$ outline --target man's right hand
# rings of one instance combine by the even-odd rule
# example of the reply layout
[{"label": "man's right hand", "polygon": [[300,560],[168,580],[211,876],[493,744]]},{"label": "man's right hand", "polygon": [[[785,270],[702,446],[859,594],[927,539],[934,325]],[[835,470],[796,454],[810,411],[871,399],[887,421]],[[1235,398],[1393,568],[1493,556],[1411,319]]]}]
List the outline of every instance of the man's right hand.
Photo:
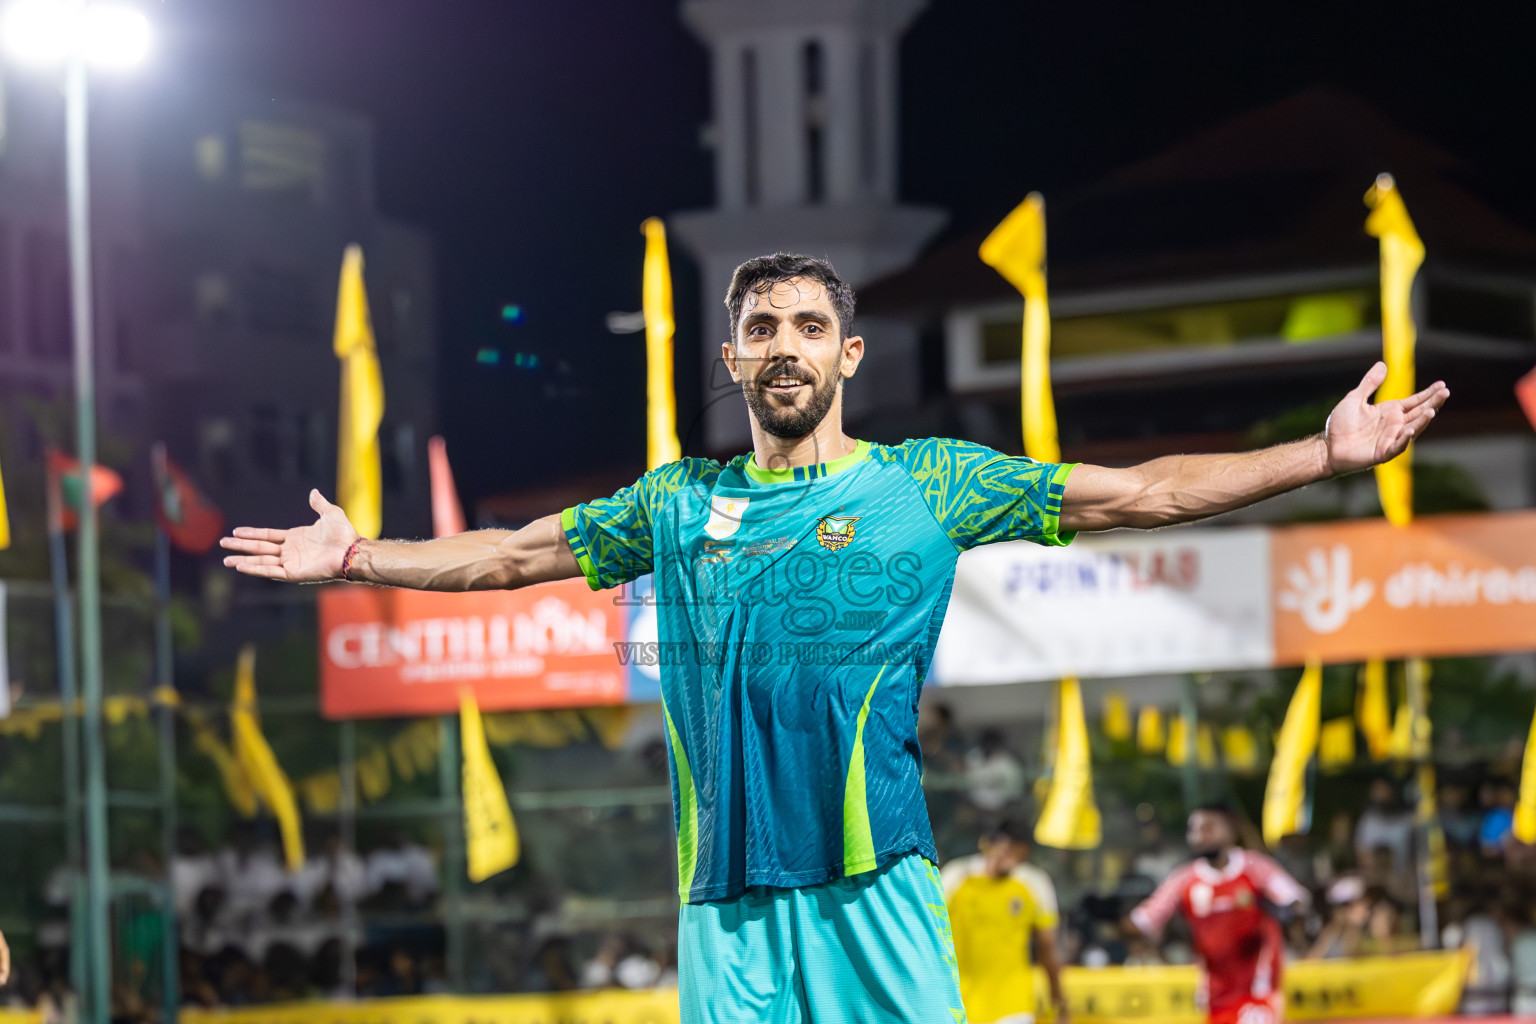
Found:
[{"label": "man's right hand", "polygon": [[244,574],[296,583],[314,583],[340,579],[344,555],[359,535],[341,508],[329,502],[315,488],[310,495],[310,505],[319,517],[315,524],[285,530],[244,527],[235,528],[232,535],[221,539],[220,547],[239,553],[225,557],[224,564]]}]

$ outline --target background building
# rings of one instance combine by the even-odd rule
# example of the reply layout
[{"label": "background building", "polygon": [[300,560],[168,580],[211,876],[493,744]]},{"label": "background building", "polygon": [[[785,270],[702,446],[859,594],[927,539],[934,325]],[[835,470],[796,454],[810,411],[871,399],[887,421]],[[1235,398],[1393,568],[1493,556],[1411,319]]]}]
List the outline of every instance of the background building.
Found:
[{"label": "background building", "polygon": [[[339,371],[330,347],[341,253],[351,241],[363,245],[372,316],[385,377],[386,419],[382,432],[386,527],[392,534],[421,535],[430,525],[424,442],[436,424],[434,294],[431,245],[423,232],[381,216],[374,203],[372,141],[367,120],[343,111],[252,97],[153,97],[103,90],[93,112],[93,217],[97,295],[99,399],[104,434],[137,454],[161,439],[228,516],[246,522],[288,522],[302,516],[308,487],[334,490]],[[71,344],[62,166],[62,100],[46,81],[7,81],[4,150],[0,157],[0,392],[24,459],[36,459],[41,447],[20,397],[56,402],[69,394]],[[151,515],[147,458],[115,465],[110,443],[103,458],[129,480],[129,491],[115,508],[124,519]],[[7,479],[16,488],[29,470],[7,466]]]}]

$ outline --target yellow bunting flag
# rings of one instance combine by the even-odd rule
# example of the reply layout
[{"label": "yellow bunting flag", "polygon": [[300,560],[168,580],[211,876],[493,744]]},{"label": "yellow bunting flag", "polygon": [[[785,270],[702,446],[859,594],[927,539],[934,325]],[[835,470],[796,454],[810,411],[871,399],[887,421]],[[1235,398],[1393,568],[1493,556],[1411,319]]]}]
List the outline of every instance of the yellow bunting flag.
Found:
[{"label": "yellow bunting flag", "polygon": [[1121,742],[1131,739],[1132,727],[1128,706],[1123,695],[1115,692],[1106,696],[1104,703],[1104,712],[1102,726],[1105,736],[1112,741]]},{"label": "yellow bunting flag", "polygon": [[1355,721],[1347,716],[1329,720],[1321,725],[1318,746],[1319,769],[1329,772],[1340,771],[1352,765],[1356,756]]},{"label": "yellow bunting flag", "polygon": [[1049,357],[1050,327],[1045,270],[1045,234],[1044,199],[1039,193],[1032,193],[989,234],[980,247],[979,257],[1013,285],[1024,297],[1021,389],[1023,438],[1026,455],[1041,462],[1060,462],[1057,426],[1051,387]]},{"label": "yellow bunting flag", "polygon": [[1057,747],[1051,786],[1035,829],[1035,839],[1043,845],[1064,849],[1090,849],[1098,846],[1101,839],[1101,818],[1093,797],[1089,741],[1079,681],[1067,676],[1058,685]]},{"label": "yellow bunting flag", "polygon": [[1419,765],[1416,775],[1417,800],[1415,822],[1424,832],[1427,858],[1421,866],[1422,878],[1437,898],[1442,898],[1449,893],[1449,866],[1444,834],[1438,813],[1436,771],[1434,765],[1426,762]]},{"label": "yellow bunting flag", "polygon": [[302,830],[297,803],[288,778],[278,763],[261,729],[256,710],[255,680],[254,676],[255,648],[247,644],[240,653],[230,714],[236,760],[262,801],[279,823],[286,864],[291,872],[303,867],[304,853]]},{"label": "yellow bunting flag", "polygon": [[1142,754],[1149,755],[1160,753],[1164,750],[1166,739],[1162,713],[1158,708],[1147,706],[1140,709],[1137,716],[1136,733],[1137,750]]},{"label": "yellow bunting flag", "polygon": [[219,773],[227,797],[238,813],[245,818],[252,818],[258,813],[259,807],[256,794],[250,780],[232,752],[223,742],[198,711],[188,708],[186,712],[196,748],[213,762]]},{"label": "yellow bunting flag", "polygon": [[481,716],[472,689],[461,690],[460,730],[463,762],[462,784],[468,877],[473,882],[479,882],[515,865],[520,857],[520,841],[506,793],[491,756]]},{"label": "yellow bunting flag", "polygon": [[1189,762],[1191,742],[1194,738],[1188,722],[1183,715],[1177,715],[1170,718],[1168,725],[1166,752],[1166,758],[1169,764],[1176,766],[1182,766]]},{"label": "yellow bunting flag", "polygon": [[1251,729],[1245,726],[1232,726],[1223,730],[1221,735],[1222,755],[1225,766],[1231,771],[1252,771],[1258,767],[1258,756],[1257,741]]},{"label": "yellow bunting flag", "polygon": [[9,548],[11,541],[11,534],[3,481],[0,477],[0,550]]},{"label": "yellow bunting flag", "polygon": [[1388,695],[1386,664],[1381,658],[1369,660],[1361,669],[1356,694],[1356,719],[1360,731],[1365,737],[1368,751],[1373,761],[1384,761],[1391,752],[1392,725]]},{"label": "yellow bunting flag", "polygon": [[1516,839],[1525,844],[1536,844],[1536,716],[1533,717],[1523,757],[1518,800],[1514,811],[1513,832]]},{"label": "yellow bunting flag", "polygon": [[382,528],[382,498],[381,459],[378,432],[385,411],[384,387],[369,314],[363,272],[364,262],[361,248],[354,244],[346,247],[339,284],[333,350],[341,365],[340,409],[338,418],[337,503],[343,508],[355,529],[366,538],[379,538]]},{"label": "yellow bunting flag", "polygon": [[671,279],[664,223],[660,218],[651,217],[641,225],[646,242],[643,270],[643,315],[646,333],[647,373],[647,468],[652,469],[682,458],[676,427],[676,408],[674,386],[674,341],[675,325]]},{"label": "yellow bunting flag", "polygon": [[1262,830],[1265,843],[1272,847],[1285,835],[1307,832],[1310,822],[1310,811],[1306,797],[1306,768],[1317,747],[1319,732],[1322,672],[1320,663],[1314,660],[1308,663],[1296,688],[1279,734],[1266,788],[1262,811]]},{"label": "yellow bunting flag", "polygon": [[[1426,253],[1391,174],[1380,174],[1364,198],[1371,211],[1365,225],[1367,233],[1380,240],[1380,278],[1383,355],[1388,375],[1376,394],[1376,402],[1406,398],[1415,392],[1415,326],[1410,305],[1413,281]],[[1412,445],[1402,454],[1375,469],[1381,505],[1389,522],[1402,527],[1411,521],[1413,508],[1411,468]]]},{"label": "yellow bunting flag", "polygon": [[1198,762],[1201,767],[1207,769],[1214,768],[1217,763],[1216,743],[1214,730],[1208,723],[1200,723],[1196,731],[1196,745]]}]

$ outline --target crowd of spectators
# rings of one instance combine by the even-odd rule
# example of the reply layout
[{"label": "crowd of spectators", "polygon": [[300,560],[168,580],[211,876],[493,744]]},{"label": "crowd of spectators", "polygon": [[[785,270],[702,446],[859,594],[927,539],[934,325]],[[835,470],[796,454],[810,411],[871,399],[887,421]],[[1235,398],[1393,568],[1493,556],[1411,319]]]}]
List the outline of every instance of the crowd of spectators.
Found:
[{"label": "crowd of spectators", "polygon": [[[1470,948],[1474,965],[1462,1009],[1469,1013],[1536,1013],[1536,851],[1511,836],[1520,753],[1517,745],[1489,762],[1467,759],[1444,769],[1434,796],[1435,819],[1445,852],[1430,856],[1430,832],[1419,819],[1413,772],[1386,768],[1363,784],[1364,798],[1354,808],[1334,810],[1310,835],[1287,837],[1273,853],[1282,866],[1313,894],[1308,908],[1284,921],[1288,956],[1297,960],[1392,954],[1425,948]],[[1062,961],[1089,967],[1188,963],[1193,955],[1187,931],[1175,923],[1159,941],[1126,935],[1121,919],[1190,855],[1181,838],[1152,805],[1137,806],[1134,836],[1106,837],[1103,848],[1082,855],[1036,849],[1034,859],[1052,874],[1063,897]],[[969,741],[946,711],[934,709],[926,716],[922,738],[927,762],[950,774],[950,793],[929,795],[942,852],[961,853],[977,822],[1002,814],[1028,814],[1036,803],[1025,765],[994,728],[981,730]],[[1244,845],[1262,846],[1256,827],[1245,825]],[[1420,898],[1435,874],[1440,875],[1437,898]]]},{"label": "crowd of spectators", "polygon": [[[1350,784],[1364,796],[1353,806],[1330,806],[1308,836],[1290,836],[1272,853],[1313,896],[1309,907],[1284,921],[1289,957],[1319,959],[1395,953],[1430,946],[1470,949],[1475,965],[1462,1009],[1467,1012],[1536,1012],[1536,851],[1511,837],[1519,749],[1498,760],[1443,765],[1434,802],[1445,855],[1430,859],[1412,772],[1392,769]],[[317,837],[300,871],[287,872],[274,834],[241,824],[217,850],[187,833],[169,870],[175,901],[182,1003],[214,1007],[306,998],[362,998],[451,992],[439,852],[400,832],[355,853],[333,832]],[[1107,788],[1105,843],[1094,852],[1035,850],[1033,861],[1052,876],[1062,901],[1062,962],[1090,967],[1188,963],[1193,955],[1188,933],[1175,922],[1159,940],[1129,935],[1120,925],[1127,912],[1188,857],[1176,800],[1112,808],[1117,797]],[[617,927],[600,919],[574,930],[554,895],[548,905],[487,924],[489,939],[470,942],[470,991],[530,992],[653,987],[676,984],[675,935],[665,916]],[[1000,817],[1028,817],[1039,803],[1038,774],[1018,752],[1031,744],[998,729],[962,730],[945,707],[925,707],[920,730],[929,800],[941,860],[974,852],[978,836]],[[56,947],[32,969],[22,968],[12,992],[44,1008],[67,1005],[67,957]],[[150,1020],[155,1010],[126,996],[114,1016],[125,1021]],[[1439,900],[1420,901],[1430,864],[1445,873]],[[1261,842],[1250,824],[1244,844]],[[1434,932],[1423,934],[1432,910]]]}]

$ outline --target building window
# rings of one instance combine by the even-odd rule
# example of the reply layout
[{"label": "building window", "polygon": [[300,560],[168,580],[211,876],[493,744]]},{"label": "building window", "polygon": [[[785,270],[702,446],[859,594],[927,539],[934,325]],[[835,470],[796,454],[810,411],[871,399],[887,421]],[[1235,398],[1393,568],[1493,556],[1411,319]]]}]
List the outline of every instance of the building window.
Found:
[{"label": "building window", "polygon": [[282,471],[283,453],[280,414],[275,407],[268,405],[258,405],[252,409],[248,439],[250,464],[254,470],[268,477],[279,477]]},{"label": "building window", "polygon": [[[1291,293],[1223,301],[1200,302],[1110,313],[1051,317],[1051,360],[1098,359],[1166,353],[1231,350],[1258,344],[1281,345],[1323,344],[1380,330],[1379,292],[1371,285],[1326,292]],[[949,356],[947,372],[954,389],[963,391],[1016,386],[1021,354],[1020,307],[1016,301],[979,311],[955,311],[947,320]]]},{"label": "building window", "polygon": [[246,120],[238,128],[240,155],[240,183],[245,190],[276,196],[287,196],[318,206],[324,198],[325,172],[325,140],[318,132],[290,125]]},{"label": "building window", "polygon": [[759,198],[759,130],[758,107],[758,75],[756,55],[752,49],[744,49],[741,55],[743,117],[743,142],[745,202],[749,205],[755,205]]},{"label": "building window", "polygon": [[1427,285],[1427,319],[1430,326],[1451,332],[1499,338],[1530,340],[1533,336],[1533,313],[1532,294],[1527,291],[1502,291],[1484,287],[1468,286],[1430,281]]},{"label": "building window", "polygon": [[246,302],[249,324],[253,330],[264,333],[297,336],[315,334],[318,330],[318,312],[308,281],[302,274],[255,264],[248,272]]},{"label": "building window", "polygon": [[821,203],[825,197],[825,154],[823,120],[824,65],[822,48],[819,42],[811,41],[805,45],[802,58],[803,68],[805,140],[805,193],[807,202],[813,204]]},{"label": "building window", "polygon": [[68,360],[71,349],[71,324],[67,253],[63,239],[41,231],[33,231],[28,234],[26,245],[27,298],[28,302],[27,347],[32,354],[47,359]]},{"label": "building window", "polygon": [[232,292],[228,277],[217,271],[204,271],[195,277],[193,289],[195,311],[199,322],[210,325],[220,325],[227,322],[231,304]]},{"label": "building window", "polygon": [[410,488],[416,446],[414,427],[408,423],[392,425],[387,422],[381,424],[379,434],[381,453],[381,477],[384,490],[391,493],[398,493]]},{"label": "building window", "polygon": [[216,488],[227,487],[234,481],[237,469],[234,454],[234,431],[232,422],[226,417],[210,417],[203,420],[198,427],[199,457],[203,476]]},{"label": "building window", "polygon": [[316,484],[326,472],[328,446],[330,441],[325,414],[317,411],[299,413],[295,421],[295,428],[298,441],[296,455],[296,470],[300,481]]},{"label": "building window", "polygon": [[860,179],[866,184],[875,184],[877,168],[877,94],[874,52],[872,43],[865,42],[859,49],[857,69],[859,108],[858,143]]},{"label": "building window", "polygon": [[199,177],[205,181],[216,182],[223,179],[226,168],[226,148],[224,139],[217,135],[205,135],[195,141],[193,149],[194,165]]}]

